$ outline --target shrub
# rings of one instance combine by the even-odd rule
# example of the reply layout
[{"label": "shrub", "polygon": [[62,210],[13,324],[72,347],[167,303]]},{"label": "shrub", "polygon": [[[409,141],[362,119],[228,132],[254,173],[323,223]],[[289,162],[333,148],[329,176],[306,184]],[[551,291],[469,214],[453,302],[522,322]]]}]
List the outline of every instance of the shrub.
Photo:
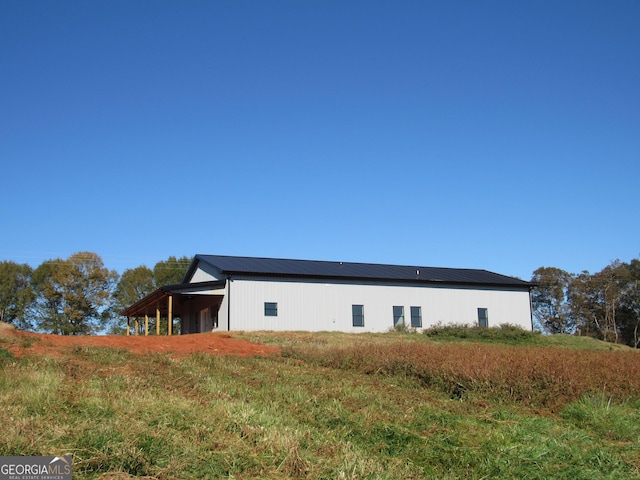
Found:
[{"label": "shrub", "polygon": [[497,327],[485,328],[468,325],[451,324],[445,326],[441,325],[437,325],[422,332],[427,336],[433,339],[454,340],[464,340],[490,342],[524,345],[538,344],[541,336],[540,332],[534,332],[525,330],[518,326],[507,324],[503,324]]},{"label": "shrub", "polygon": [[416,329],[407,325],[406,323],[399,323],[391,327],[390,327],[388,331],[390,332],[405,333],[415,333]]}]

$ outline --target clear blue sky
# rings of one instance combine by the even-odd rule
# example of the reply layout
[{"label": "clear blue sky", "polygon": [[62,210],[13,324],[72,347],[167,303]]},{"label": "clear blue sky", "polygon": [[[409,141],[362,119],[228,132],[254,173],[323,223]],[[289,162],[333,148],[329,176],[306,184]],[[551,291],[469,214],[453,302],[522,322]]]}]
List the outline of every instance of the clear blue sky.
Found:
[{"label": "clear blue sky", "polygon": [[0,258],[38,266],[42,261],[82,251],[98,252],[108,267],[119,271],[177,256],[201,253],[368,262],[486,269],[527,279],[539,266],[555,266],[573,272],[598,271],[617,258],[625,262],[640,256],[640,1],[459,1],[125,1],[3,0],[0,4]]}]

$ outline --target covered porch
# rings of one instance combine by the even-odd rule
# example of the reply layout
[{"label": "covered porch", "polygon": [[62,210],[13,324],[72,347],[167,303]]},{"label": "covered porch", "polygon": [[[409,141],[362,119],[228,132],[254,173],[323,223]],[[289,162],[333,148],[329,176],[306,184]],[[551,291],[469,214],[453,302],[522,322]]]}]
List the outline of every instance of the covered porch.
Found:
[{"label": "covered porch", "polygon": [[[218,313],[225,296],[225,281],[217,281],[171,285],[162,287],[144,297],[120,313],[127,318],[126,335],[166,335],[196,333],[212,331],[218,329]],[[177,326],[175,319],[180,319]]]}]

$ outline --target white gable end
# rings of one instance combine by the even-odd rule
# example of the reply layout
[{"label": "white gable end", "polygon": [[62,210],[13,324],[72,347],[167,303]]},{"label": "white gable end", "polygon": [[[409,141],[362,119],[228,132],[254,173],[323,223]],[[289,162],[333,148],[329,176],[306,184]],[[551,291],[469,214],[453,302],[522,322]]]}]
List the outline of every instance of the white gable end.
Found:
[{"label": "white gable end", "polygon": [[199,262],[197,267],[188,283],[195,283],[222,280],[224,277],[214,268],[212,266],[202,262]]}]

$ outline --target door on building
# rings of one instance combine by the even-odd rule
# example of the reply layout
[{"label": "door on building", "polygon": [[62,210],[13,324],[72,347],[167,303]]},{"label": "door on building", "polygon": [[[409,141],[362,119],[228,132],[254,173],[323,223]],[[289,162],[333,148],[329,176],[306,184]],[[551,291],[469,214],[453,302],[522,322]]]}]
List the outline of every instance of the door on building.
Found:
[{"label": "door on building", "polygon": [[212,325],[211,308],[206,308],[201,310],[200,311],[199,332],[208,332],[212,330]]}]

